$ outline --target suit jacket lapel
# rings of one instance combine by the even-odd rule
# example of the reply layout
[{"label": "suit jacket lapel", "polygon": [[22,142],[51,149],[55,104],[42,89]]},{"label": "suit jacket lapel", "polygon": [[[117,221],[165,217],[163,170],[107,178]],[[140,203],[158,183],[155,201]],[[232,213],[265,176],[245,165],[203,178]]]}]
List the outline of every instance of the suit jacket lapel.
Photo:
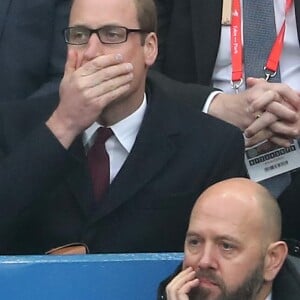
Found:
[{"label": "suit jacket lapel", "polygon": [[149,182],[155,174],[161,170],[172,156],[174,150],[172,144],[168,138],[164,135],[155,136],[151,133],[151,129],[147,128],[140,135],[137,139],[135,145],[121,169],[119,173],[111,184],[109,192],[99,207],[99,213],[96,214],[94,219],[97,219],[109,213],[128,200],[133,198],[135,194]]},{"label": "suit jacket lapel", "polygon": [[1,0],[0,3],[0,39],[1,37],[4,29],[5,23],[5,22],[9,7],[12,0]]},{"label": "suit jacket lapel", "polygon": [[[198,76],[202,81],[203,72],[207,74],[210,81],[214,67],[217,55],[219,46],[221,25],[222,5],[222,1],[218,0],[203,1],[195,0],[191,0],[191,9],[192,23],[193,37],[195,49],[195,53]],[[208,55],[206,54],[213,52],[215,55]],[[199,13],[204,11],[206,13]]]},{"label": "suit jacket lapel", "polygon": [[84,213],[87,217],[91,211],[91,206],[93,202],[93,193],[92,184],[87,166],[87,161],[86,161],[84,149],[81,136],[79,136],[72,145],[70,149],[70,153],[74,159],[74,166],[66,180],[69,187],[76,200]]}]

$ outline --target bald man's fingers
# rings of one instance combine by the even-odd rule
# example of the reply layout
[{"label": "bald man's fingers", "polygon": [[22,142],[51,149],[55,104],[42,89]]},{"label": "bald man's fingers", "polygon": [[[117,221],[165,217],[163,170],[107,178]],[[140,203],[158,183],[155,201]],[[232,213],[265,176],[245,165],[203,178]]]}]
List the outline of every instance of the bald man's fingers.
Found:
[{"label": "bald man's fingers", "polygon": [[195,278],[196,272],[190,267],[188,267],[188,268],[182,271],[176,276],[173,279],[167,286],[166,289],[167,299],[170,300],[188,300],[188,294],[193,287],[197,286],[198,282],[199,282],[197,278]]},{"label": "bald man's fingers", "polygon": [[167,287],[180,286],[184,284],[187,281],[195,278],[196,272],[191,268],[193,267],[189,267],[183,270],[174,277],[173,280],[169,283]]}]

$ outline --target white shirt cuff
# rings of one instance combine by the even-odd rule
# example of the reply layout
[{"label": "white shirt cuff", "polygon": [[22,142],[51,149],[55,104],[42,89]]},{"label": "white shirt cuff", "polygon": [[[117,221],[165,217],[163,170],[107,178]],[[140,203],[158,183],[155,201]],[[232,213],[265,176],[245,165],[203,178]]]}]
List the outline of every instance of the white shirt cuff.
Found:
[{"label": "white shirt cuff", "polygon": [[215,92],[211,92],[209,96],[208,96],[204,106],[202,110],[204,113],[208,113],[209,108],[211,104],[215,97],[216,96],[219,94],[224,93],[221,91],[213,91]]}]

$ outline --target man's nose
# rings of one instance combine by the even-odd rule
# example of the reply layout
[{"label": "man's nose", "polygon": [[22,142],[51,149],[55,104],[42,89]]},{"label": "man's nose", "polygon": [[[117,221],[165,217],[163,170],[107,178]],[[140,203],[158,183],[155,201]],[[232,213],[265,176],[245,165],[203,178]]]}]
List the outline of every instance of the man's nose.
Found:
[{"label": "man's nose", "polygon": [[104,54],[104,49],[103,51],[104,46],[96,33],[92,33],[91,35],[84,51],[84,60],[88,61],[93,59],[96,57]]},{"label": "man's nose", "polygon": [[198,263],[198,267],[202,269],[216,269],[217,267],[217,255],[215,250],[213,246],[207,245],[204,246],[203,250],[199,256]]}]

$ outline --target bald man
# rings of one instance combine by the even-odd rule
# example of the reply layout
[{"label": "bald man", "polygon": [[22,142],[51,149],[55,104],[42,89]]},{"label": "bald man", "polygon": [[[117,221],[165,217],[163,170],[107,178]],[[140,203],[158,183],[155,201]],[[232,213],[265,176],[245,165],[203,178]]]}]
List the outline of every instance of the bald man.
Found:
[{"label": "bald man", "polygon": [[185,241],[183,265],[178,268],[175,274],[161,283],[159,291],[159,299],[178,300],[196,299],[223,300],[245,300],[249,299],[256,300],[293,300],[300,299],[300,275],[287,257],[288,251],[286,243],[280,240],[281,232],[281,214],[277,202],[265,188],[249,179],[239,178],[234,178],[217,183],[206,190],[197,200],[192,211]]}]

